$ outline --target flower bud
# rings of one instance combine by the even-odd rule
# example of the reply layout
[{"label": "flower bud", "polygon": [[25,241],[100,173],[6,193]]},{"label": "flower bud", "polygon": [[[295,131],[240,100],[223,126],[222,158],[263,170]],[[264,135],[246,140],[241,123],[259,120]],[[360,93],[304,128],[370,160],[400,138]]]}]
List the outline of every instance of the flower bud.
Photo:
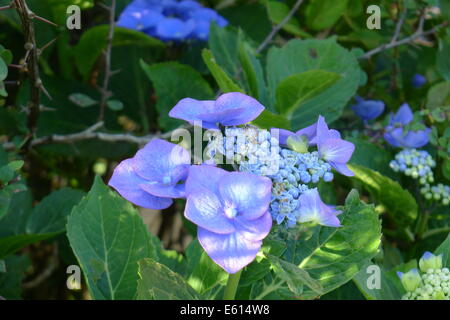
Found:
[{"label": "flower bud", "polygon": [[308,152],[308,138],[304,135],[291,135],[293,136],[289,136],[287,140],[287,144],[291,150],[292,150],[299,153],[304,153]]},{"label": "flower bud", "polygon": [[428,252],[425,252],[421,259],[420,258],[419,263],[420,271],[425,272],[429,269],[441,269],[442,267],[442,254],[436,256],[430,252],[426,251]]},{"label": "flower bud", "polygon": [[396,272],[399,277],[401,281],[404,288],[409,292],[416,290],[420,285],[422,281],[421,282],[421,277],[417,269],[415,268],[407,272],[408,273]]}]

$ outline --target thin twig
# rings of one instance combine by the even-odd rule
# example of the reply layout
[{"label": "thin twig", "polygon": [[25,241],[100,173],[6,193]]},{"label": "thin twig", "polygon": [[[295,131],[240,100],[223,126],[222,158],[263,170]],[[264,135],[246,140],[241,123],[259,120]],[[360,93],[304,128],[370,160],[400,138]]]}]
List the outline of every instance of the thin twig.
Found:
[{"label": "thin twig", "polygon": [[420,26],[420,23],[418,29],[415,33],[408,37],[406,37],[400,40],[393,42],[392,41],[367,52],[362,56],[361,55],[360,59],[367,59],[374,55],[386,50],[405,44],[411,43],[412,42],[418,38],[428,35],[433,34],[439,30],[441,28],[450,25],[450,21],[446,21],[426,31],[421,31],[419,30]]},{"label": "thin twig", "polygon": [[[76,133],[64,135],[55,134],[34,139],[31,143],[31,147],[55,143],[67,144],[71,144],[76,142],[95,139],[106,142],[127,142],[141,146],[149,142],[154,139],[160,138],[161,139],[167,139],[171,138],[174,131],[184,128],[189,130],[190,126],[183,126],[172,131],[164,133],[157,133],[144,136],[137,136],[130,134],[113,134],[96,131],[102,127],[104,122],[100,121],[83,131]],[[15,145],[11,142],[6,142],[2,146],[5,150],[10,151],[15,149]]]},{"label": "thin twig", "polygon": [[55,245],[53,249],[52,255],[49,257],[47,265],[43,271],[39,274],[32,280],[28,282],[22,284],[22,288],[26,289],[30,289],[34,288],[38,286],[46,280],[52,275],[59,265],[58,251],[58,247]]},{"label": "thin twig", "polygon": [[100,91],[101,95],[100,106],[100,111],[98,120],[101,121],[104,119],[104,114],[108,99],[112,96],[108,89],[110,79],[114,72],[111,69],[111,57],[112,45],[114,36],[115,18],[115,14],[116,0],[111,0],[111,7],[106,7],[109,13],[109,26],[107,42],[106,48],[104,56],[105,56],[105,68],[104,75],[103,84],[99,91]]},{"label": "thin twig", "polygon": [[256,50],[257,55],[258,54],[264,50],[270,43],[275,35],[281,30],[286,23],[288,23],[295,13],[299,8],[303,1],[304,0],[297,0],[296,2],[290,11],[286,16],[279,24],[275,26],[269,34],[260,45]]},{"label": "thin twig", "polygon": [[9,5],[3,6],[0,7],[0,11],[5,10],[11,9],[12,7],[12,6],[10,3]]},{"label": "thin twig", "polygon": [[406,4],[404,4],[402,13],[396,25],[396,28],[393,36],[391,40],[391,43],[395,43],[397,40],[399,36],[403,25],[407,15],[407,8]]}]

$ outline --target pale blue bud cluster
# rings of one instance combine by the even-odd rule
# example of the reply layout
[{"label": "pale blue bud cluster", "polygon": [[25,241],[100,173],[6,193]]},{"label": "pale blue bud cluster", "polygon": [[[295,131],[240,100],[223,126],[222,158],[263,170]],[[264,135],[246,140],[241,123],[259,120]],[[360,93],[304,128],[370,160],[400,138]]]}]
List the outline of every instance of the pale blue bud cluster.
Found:
[{"label": "pale blue bud cluster", "polygon": [[397,172],[401,172],[408,176],[412,177],[414,179],[419,179],[420,184],[433,183],[434,179],[432,170],[436,165],[436,163],[428,152],[422,150],[412,149],[405,149],[396,154],[395,159],[390,162],[390,166],[393,170]]},{"label": "pale blue bud cluster", "polygon": [[438,184],[434,186],[431,186],[428,184],[421,188],[421,192],[427,200],[430,200],[441,201],[442,205],[446,205],[445,206],[450,204],[450,187],[441,183]]}]

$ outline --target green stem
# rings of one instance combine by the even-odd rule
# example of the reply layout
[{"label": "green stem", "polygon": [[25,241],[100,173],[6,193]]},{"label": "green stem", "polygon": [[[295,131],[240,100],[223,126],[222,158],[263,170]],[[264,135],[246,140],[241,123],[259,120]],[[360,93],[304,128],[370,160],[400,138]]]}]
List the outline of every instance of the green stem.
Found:
[{"label": "green stem", "polygon": [[223,299],[226,300],[234,300],[237,290],[238,285],[242,271],[243,270],[241,270],[234,274],[229,274],[228,282],[227,283],[224,294]]}]

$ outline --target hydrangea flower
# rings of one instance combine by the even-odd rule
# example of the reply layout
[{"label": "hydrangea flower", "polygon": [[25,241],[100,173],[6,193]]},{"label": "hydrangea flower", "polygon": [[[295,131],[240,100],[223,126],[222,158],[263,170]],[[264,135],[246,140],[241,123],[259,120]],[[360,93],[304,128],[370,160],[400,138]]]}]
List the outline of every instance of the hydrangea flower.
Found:
[{"label": "hydrangea flower", "polygon": [[188,151],[179,146],[160,139],[155,139],[150,142],[142,149],[138,151],[134,157],[123,161],[116,167],[108,184],[115,189],[127,200],[137,205],[151,209],[164,209],[170,206],[173,202],[172,198],[183,198],[185,195],[185,188],[184,181],[186,180],[191,159]]},{"label": "hydrangea flower", "polygon": [[413,121],[414,116],[412,111],[408,104],[404,103],[399,109],[396,114],[391,115],[391,118],[389,123],[385,130],[384,139],[390,144],[395,147],[408,148],[419,148],[425,146],[429,141],[429,135],[432,129],[428,128],[422,130],[414,131],[410,131],[404,132],[404,126]]},{"label": "hydrangea flower", "polygon": [[333,227],[340,227],[341,225],[337,215],[341,213],[332,206],[327,205],[323,203],[321,199],[317,188],[316,188],[305,191],[299,198],[299,202],[298,213],[299,217],[298,221],[302,223],[307,222],[313,222],[317,223],[321,225]]},{"label": "hydrangea flower", "polygon": [[272,185],[270,179],[248,173],[238,172],[228,172],[212,165],[191,166],[186,184],[187,203],[184,214],[187,219],[198,225],[198,238],[200,243],[209,256],[220,266],[230,274],[237,272],[254,260],[262,245],[262,241],[268,234],[272,225],[272,220],[268,209],[271,197],[271,189]]},{"label": "hydrangea flower", "polygon": [[201,4],[196,1],[190,0],[176,1],[178,0],[133,0],[125,9],[121,14],[117,23],[118,26],[132,29],[142,31],[149,35],[165,41],[199,40],[204,41],[208,40],[210,24],[213,22],[222,28],[229,23],[215,11],[209,8],[204,8]]},{"label": "hydrangea flower", "polygon": [[421,88],[427,81],[425,77],[423,75],[419,74],[415,74],[411,80],[411,85],[415,88]]},{"label": "hydrangea flower", "polygon": [[204,100],[204,101],[187,98],[180,100],[172,109],[169,113],[169,117],[185,120],[192,124],[195,122],[201,122],[204,129],[218,129],[218,124],[225,126],[241,125],[251,121],[258,117],[265,108],[254,98],[238,92],[224,93],[214,101],[210,100]]},{"label": "hydrangea flower", "polygon": [[442,267],[442,259],[443,255],[442,254],[438,255],[434,255],[433,253],[426,251],[423,255],[421,259],[419,261],[419,266],[421,271],[426,273],[428,269],[441,269]]},{"label": "hydrangea flower", "polygon": [[383,113],[385,106],[384,102],[379,100],[365,100],[358,96],[355,97],[356,102],[357,103],[351,106],[352,110],[364,121],[367,121],[375,119]]}]

